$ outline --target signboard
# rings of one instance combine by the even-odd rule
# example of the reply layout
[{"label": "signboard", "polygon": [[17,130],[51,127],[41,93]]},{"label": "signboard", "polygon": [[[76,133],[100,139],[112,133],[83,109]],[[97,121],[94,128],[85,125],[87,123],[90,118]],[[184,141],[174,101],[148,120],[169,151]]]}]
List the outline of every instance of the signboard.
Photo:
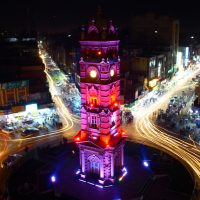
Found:
[{"label": "signboard", "polygon": [[25,111],[25,107],[23,106],[12,106],[11,111],[13,112],[11,113],[16,113],[20,112]]},{"label": "signboard", "polygon": [[34,113],[37,112],[38,108],[37,109],[37,104],[33,103],[35,104],[32,104],[26,105],[26,112]]},{"label": "signboard", "polygon": [[18,88],[25,87],[29,87],[29,81],[27,80],[23,80],[21,81],[17,81],[4,83],[0,84],[0,89],[5,89],[3,90]]}]

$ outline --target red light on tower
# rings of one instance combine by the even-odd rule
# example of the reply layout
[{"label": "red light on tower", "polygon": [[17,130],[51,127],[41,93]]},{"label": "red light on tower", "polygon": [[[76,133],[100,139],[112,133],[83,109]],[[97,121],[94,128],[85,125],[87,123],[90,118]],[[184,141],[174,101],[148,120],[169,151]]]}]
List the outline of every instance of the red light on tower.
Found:
[{"label": "red light on tower", "polygon": [[116,103],[115,101],[114,106],[117,107],[118,105],[117,101]]},{"label": "red light on tower", "polygon": [[100,51],[98,51],[97,54],[100,55],[103,53]]},{"label": "red light on tower", "polygon": [[94,107],[94,106],[91,102],[90,107]]},{"label": "red light on tower", "polygon": [[78,137],[77,136],[76,141],[80,141],[80,138]]}]

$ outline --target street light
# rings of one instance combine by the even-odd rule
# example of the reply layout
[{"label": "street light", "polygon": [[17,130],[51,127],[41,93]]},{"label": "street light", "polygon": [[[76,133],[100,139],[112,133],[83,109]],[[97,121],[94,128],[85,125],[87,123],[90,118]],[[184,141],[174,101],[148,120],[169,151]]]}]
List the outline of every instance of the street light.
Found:
[{"label": "street light", "polygon": [[143,166],[147,168],[149,167],[149,162],[146,160],[143,161]]},{"label": "street light", "polygon": [[57,181],[57,179],[55,175],[52,175],[50,178],[50,180],[53,186],[54,194],[55,197],[60,197],[60,194],[58,188],[58,183],[56,183]]},{"label": "street light", "polygon": [[55,183],[56,182],[56,178],[55,175],[52,175],[50,179],[52,183]]}]

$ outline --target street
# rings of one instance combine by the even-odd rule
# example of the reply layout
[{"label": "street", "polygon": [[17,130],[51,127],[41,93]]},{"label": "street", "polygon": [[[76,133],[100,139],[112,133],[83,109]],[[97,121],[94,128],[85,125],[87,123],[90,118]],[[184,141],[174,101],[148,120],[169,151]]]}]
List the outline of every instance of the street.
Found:
[{"label": "street", "polygon": [[[200,186],[200,149],[198,145],[181,139],[169,133],[170,132],[155,124],[155,118],[153,117],[153,113],[158,113],[159,109],[167,108],[170,99],[188,87],[188,82],[192,80],[193,77],[200,73],[200,69],[199,68],[195,70],[189,70],[179,74],[172,79],[165,88],[165,92],[161,96],[156,96],[153,91],[141,99],[140,99],[138,104],[131,108],[134,118],[133,122],[130,124],[122,126],[128,132],[128,140],[154,147],[162,151],[164,151],[176,158],[188,168],[196,180],[198,189]],[[0,161],[6,158],[7,155],[23,150],[28,144],[33,148],[44,144],[50,141],[61,140],[63,136],[69,139],[73,139],[73,136],[77,133],[80,128],[80,117],[72,113],[66,105],[66,104],[62,89],[59,88],[62,86],[57,86],[47,69],[48,65],[43,55],[43,61],[46,67],[45,71],[49,85],[50,91],[58,113],[63,124],[63,128],[52,131],[47,135],[47,134],[25,138],[10,138],[1,132],[0,139]],[[157,98],[152,102],[147,100],[153,98]],[[79,100],[76,99],[75,101],[80,101],[80,97]],[[78,95],[78,93],[74,95]]]}]

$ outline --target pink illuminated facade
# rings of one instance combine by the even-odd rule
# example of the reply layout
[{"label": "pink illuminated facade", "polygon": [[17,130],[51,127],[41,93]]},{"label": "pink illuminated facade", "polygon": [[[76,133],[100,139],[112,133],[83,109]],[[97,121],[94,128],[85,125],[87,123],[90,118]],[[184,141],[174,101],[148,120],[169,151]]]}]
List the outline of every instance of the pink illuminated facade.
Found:
[{"label": "pink illuminated facade", "polygon": [[116,39],[117,35],[116,30],[111,21],[106,26],[102,27],[102,24],[98,24],[93,20],[87,28],[83,28],[80,43],[81,47],[80,74],[81,79],[80,83],[81,91],[81,129],[74,139],[78,145],[80,152],[80,178],[86,180],[92,178],[98,180],[99,183],[104,185],[115,182],[119,177],[123,175],[124,163],[124,146],[126,135],[120,126],[120,67],[120,60],[118,56],[118,50],[119,40]]}]

